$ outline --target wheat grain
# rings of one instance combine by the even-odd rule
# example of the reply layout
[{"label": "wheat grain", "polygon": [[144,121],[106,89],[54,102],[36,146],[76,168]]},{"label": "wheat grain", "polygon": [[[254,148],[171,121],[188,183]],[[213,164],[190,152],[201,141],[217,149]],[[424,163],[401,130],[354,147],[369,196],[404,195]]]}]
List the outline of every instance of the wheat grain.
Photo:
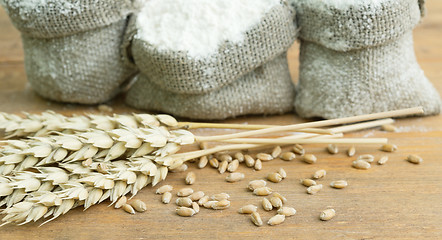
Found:
[{"label": "wheat grain", "polygon": [[353,161],[352,166],[357,169],[367,170],[368,169],[371,167],[370,163],[367,162],[363,160],[355,160],[357,161]]},{"label": "wheat grain", "polygon": [[256,212],[254,212],[250,215],[252,223],[253,222],[257,227],[258,225],[258,227],[263,225],[262,219],[261,218],[258,212],[254,211]]},{"label": "wheat grain", "polygon": [[179,190],[178,189],[177,196],[182,197],[186,197],[191,195],[194,191],[192,188],[183,188]]},{"label": "wheat grain", "polygon": [[162,203],[166,204],[170,203],[170,202],[172,198],[172,193],[170,192],[165,192],[164,194],[163,192],[162,199]]},{"label": "wheat grain", "polygon": [[222,161],[220,162],[226,161],[228,163],[232,162],[233,159],[232,156],[231,156],[227,154],[220,154],[216,157],[220,160],[218,161]]},{"label": "wheat grain", "polygon": [[268,220],[267,224],[271,226],[278,225],[284,222],[285,218],[285,215],[279,214],[276,215],[272,217]]},{"label": "wheat grain", "polygon": [[124,204],[122,207],[122,209],[128,213],[133,214],[135,214],[135,210],[134,209],[131,205],[127,204]]},{"label": "wheat grain", "polygon": [[196,213],[194,209],[186,207],[179,207],[176,209],[176,213],[180,216],[185,217],[190,217],[194,215]]},{"label": "wheat grain", "polygon": [[254,167],[255,163],[255,160],[249,155],[245,155],[244,157],[245,163],[247,167]]},{"label": "wheat grain", "polygon": [[211,207],[212,209],[217,210],[222,210],[226,209],[230,207],[230,201],[226,199],[222,199],[224,200],[216,201]]},{"label": "wheat grain", "polygon": [[198,191],[193,193],[188,197],[193,201],[198,201],[205,196],[205,193],[202,191]]},{"label": "wheat grain", "polygon": [[286,204],[288,200],[283,196],[279,193],[278,192],[274,192],[272,195],[273,197],[277,197],[277,198],[281,199],[282,203],[285,204]]},{"label": "wheat grain", "polygon": [[354,156],[356,152],[356,148],[353,146],[351,146],[347,151],[347,155],[350,157]]},{"label": "wheat grain", "polygon": [[411,163],[417,164],[421,164],[423,161],[423,159],[419,156],[415,154],[412,154],[407,156],[407,161]]},{"label": "wheat grain", "polygon": [[311,176],[315,179],[319,179],[325,177],[326,175],[326,171],[322,169],[317,171],[312,175],[314,176]]},{"label": "wheat grain", "polygon": [[325,221],[331,220],[336,214],[335,210],[333,209],[327,209],[323,211],[322,211],[319,216],[320,220]]},{"label": "wheat grain", "polygon": [[236,173],[231,173],[226,177],[226,181],[231,183],[240,181],[244,179],[245,177],[244,173],[234,172]]},{"label": "wheat grain", "polygon": [[194,214],[199,213],[200,209],[199,205],[195,202],[192,202],[192,208],[195,212],[196,213]]},{"label": "wheat grain", "polygon": [[284,179],[288,176],[287,175],[286,171],[282,168],[281,167],[278,171],[278,172],[283,179]]},{"label": "wheat grain", "polygon": [[253,180],[248,183],[248,187],[247,188],[252,191],[253,191],[258,188],[263,187],[265,187],[267,183],[267,182],[263,180]]},{"label": "wheat grain", "polygon": [[303,161],[307,163],[312,164],[316,163],[317,159],[315,155],[311,154],[305,154],[302,159],[303,159]]},{"label": "wheat grain", "polygon": [[138,212],[144,212],[148,209],[147,208],[146,204],[142,201],[138,199],[134,200],[129,204]]},{"label": "wheat grain", "polygon": [[218,169],[219,173],[222,174],[227,170],[228,165],[228,161],[225,160],[221,162]]},{"label": "wheat grain", "polygon": [[196,180],[196,176],[194,172],[191,172],[187,173],[187,174],[185,178],[185,183],[188,185],[192,185],[194,184]]},{"label": "wheat grain", "polygon": [[240,152],[238,152],[234,154],[234,158],[238,160],[240,164],[241,163],[245,161],[244,154]]},{"label": "wheat grain", "polygon": [[266,153],[258,153],[256,156],[256,158],[262,161],[270,161],[274,159],[275,158],[271,155]]},{"label": "wheat grain", "polygon": [[262,163],[260,159],[258,159],[255,161],[254,168],[257,172],[258,171],[262,169]]},{"label": "wheat grain", "polygon": [[281,159],[287,161],[291,161],[296,158],[296,155],[292,152],[286,152],[281,155]]},{"label": "wheat grain", "polygon": [[334,144],[329,144],[327,147],[327,151],[331,154],[337,154],[339,151],[338,147]]},{"label": "wheat grain", "polygon": [[319,185],[314,185],[307,188],[307,193],[309,194],[313,194],[311,195],[318,193],[323,187],[323,185],[321,184],[317,184]]},{"label": "wheat grain", "polygon": [[204,204],[208,202],[210,199],[210,197],[206,195],[205,196],[198,200],[198,205],[203,206],[204,206]]},{"label": "wheat grain", "polygon": [[262,201],[262,208],[267,211],[271,211],[273,209],[273,205],[272,204],[267,198],[263,198]]},{"label": "wheat grain", "polygon": [[125,196],[121,196],[123,197],[119,197],[121,198],[116,202],[114,207],[116,208],[120,208],[127,203],[127,197]]},{"label": "wheat grain", "polygon": [[282,177],[279,173],[270,173],[269,175],[268,173],[267,179],[272,182],[277,183],[281,182],[283,178]]},{"label": "wheat grain", "polygon": [[334,181],[330,183],[330,186],[334,188],[341,189],[347,187],[348,185],[347,181],[343,180],[336,180],[338,181]]},{"label": "wheat grain", "polygon": [[214,158],[213,158],[209,160],[209,163],[211,167],[218,169],[219,167],[219,163],[218,159]]},{"label": "wheat grain", "polygon": [[277,210],[277,213],[283,215],[287,217],[292,216],[296,214],[296,210],[292,207],[282,207]]},{"label": "wheat grain", "polygon": [[356,159],[359,160],[363,160],[367,162],[371,163],[373,162],[375,157],[373,155],[369,154],[363,154],[365,155],[361,155]]},{"label": "wheat grain", "polygon": [[293,152],[301,156],[303,156],[305,154],[305,150],[302,145],[298,144],[296,144],[293,148],[293,150],[292,148]]},{"label": "wheat grain", "polygon": [[211,200],[217,201],[226,200],[230,199],[230,195],[226,193],[217,193],[219,194],[215,194],[210,197]]},{"label": "wheat grain", "polygon": [[271,194],[273,190],[271,188],[267,187],[258,187],[260,188],[256,188],[253,192],[255,195],[260,196],[266,196]]},{"label": "wheat grain", "polygon": [[278,158],[280,155],[282,151],[281,147],[280,146],[276,146],[272,151],[271,156],[274,158]]},{"label": "wheat grain", "polygon": [[382,145],[381,150],[387,152],[395,152],[397,150],[397,146],[393,144],[384,144],[386,145]]},{"label": "wheat grain", "polygon": [[257,206],[256,206],[252,204],[248,204],[250,205],[246,205],[242,207],[238,210],[239,213],[244,214],[252,214],[252,213],[257,211]]},{"label": "wheat grain", "polygon": [[389,159],[388,156],[384,156],[380,158],[377,163],[380,165],[384,165],[388,160]]},{"label": "wheat grain", "polygon": [[179,197],[180,198],[177,198],[175,203],[177,203],[175,204],[181,207],[191,207],[192,205],[192,200],[188,197]]},{"label": "wheat grain", "polygon": [[271,197],[269,201],[270,201],[270,202],[274,208],[279,208],[283,206],[282,200],[278,197],[272,196],[274,197]]},{"label": "wheat grain", "polygon": [[160,187],[156,190],[156,194],[163,194],[167,192],[169,192],[173,190],[173,186],[169,185],[164,185]]},{"label": "wheat grain", "polygon": [[228,164],[227,169],[227,171],[231,172],[231,173],[236,171],[238,169],[239,165],[239,160],[236,159],[234,160]]},{"label": "wheat grain", "polygon": [[208,165],[208,160],[207,156],[204,156],[200,158],[198,164],[198,168],[202,169],[202,168],[206,167],[207,163]]}]

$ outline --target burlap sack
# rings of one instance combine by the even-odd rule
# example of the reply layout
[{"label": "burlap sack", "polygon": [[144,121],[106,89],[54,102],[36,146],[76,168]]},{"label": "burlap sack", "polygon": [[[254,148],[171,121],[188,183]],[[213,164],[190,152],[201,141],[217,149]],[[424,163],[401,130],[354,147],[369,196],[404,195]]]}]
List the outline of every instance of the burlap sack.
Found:
[{"label": "burlap sack", "polygon": [[111,1],[107,0],[4,0],[3,4],[12,22],[19,31],[24,35],[39,38],[52,38],[65,36],[100,28],[117,22],[126,17],[140,7],[139,0],[115,0]]},{"label": "burlap sack", "polygon": [[341,5],[335,1],[305,0],[299,0],[295,2],[300,30],[301,47],[300,54],[300,69],[295,108],[299,115],[307,118],[312,117],[335,118],[419,106],[423,106],[426,114],[438,114],[440,110],[440,98],[437,92],[425,76],[416,60],[413,47],[412,30],[420,19],[420,8],[417,0],[392,0],[347,2]]},{"label": "burlap sack", "polygon": [[103,102],[108,100],[118,93],[122,84],[137,72],[130,66],[125,65],[121,57],[120,47],[127,24],[128,14],[134,10],[138,2],[127,0],[112,1],[96,0],[48,0],[44,1],[24,0],[5,0],[4,5],[13,23],[22,33],[23,44],[25,56],[25,64],[28,81],[36,92],[40,95],[51,100],[76,103],[93,104]]},{"label": "burlap sack", "polygon": [[295,92],[288,68],[286,54],[282,55],[267,63],[242,77],[238,80],[217,90],[201,94],[178,94],[165,90],[151,81],[151,78],[143,74],[137,75],[137,80],[127,94],[126,103],[136,108],[166,112],[176,116],[197,119],[223,119],[236,116],[250,114],[281,114],[287,112],[292,111]]},{"label": "burlap sack", "polygon": [[168,91],[178,93],[195,94],[207,92],[215,90],[238,79],[242,76],[268,61],[283,53],[291,46],[295,39],[296,30],[292,20],[294,14],[293,10],[286,1],[282,1],[280,5],[274,7],[265,15],[260,23],[245,33],[246,38],[242,44],[235,44],[229,41],[221,45],[217,53],[207,58],[201,59],[192,58],[182,51],[171,51],[159,50],[151,44],[140,39],[135,34],[132,47],[132,53],[136,64],[142,73],[147,76],[159,86]]}]

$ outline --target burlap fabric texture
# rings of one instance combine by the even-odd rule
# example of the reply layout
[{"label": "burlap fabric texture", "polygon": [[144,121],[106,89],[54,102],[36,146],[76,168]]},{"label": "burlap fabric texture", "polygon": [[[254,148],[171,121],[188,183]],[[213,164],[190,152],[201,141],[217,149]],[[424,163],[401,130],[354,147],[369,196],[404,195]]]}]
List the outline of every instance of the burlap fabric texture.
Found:
[{"label": "burlap fabric texture", "polygon": [[420,20],[421,12],[420,6],[416,0],[400,0],[360,1],[352,4],[336,5],[336,1],[304,0],[296,0],[295,5],[301,41],[299,79],[295,104],[296,112],[303,117],[310,117],[335,118],[419,106],[423,106],[427,115],[440,113],[440,98],[437,92],[425,76],[416,60],[413,47],[412,30]]},{"label": "burlap fabric texture", "polygon": [[261,22],[245,33],[245,39],[241,44],[237,44],[227,41],[219,47],[217,53],[205,58],[191,58],[185,51],[160,50],[151,44],[138,38],[136,33],[132,43],[132,52],[135,63],[143,74],[160,87],[167,91],[184,94],[199,94],[216,90],[227,84],[231,83],[247,73],[285,52],[289,48],[296,38],[296,30],[292,20],[294,12],[286,1],[281,1],[281,4],[274,7],[264,16]]},{"label": "burlap fabric texture", "polygon": [[130,105],[137,108],[165,112],[177,116],[196,119],[223,119],[236,116],[250,114],[281,114],[292,110],[295,93],[294,87],[289,73],[286,54],[284,53],[273,60],[250,72],[239,79],[219,89],[207,93],[197,94],[180,94],[168,91],[157,85],[147,76],[142,73],[136,77],[137,79],[134,85],[130,89],[127,95],[126,102]]},{"label": "burlap fabric texture", "polygon": [[44,1],[24,0],[4,0],[3,4],[14,25],[22,34],[25,57],[25,63],[28,81],[32,87],[39,95],[52,100],[66,102],[92,104],[103,102],[108,100],[118,93],[122,84],[135,74],[136,70],[124,64],[121,56],[120,47],[127,24],[128,15],[138,7],[138,1],[126,0],[111,1],[99,0],[48,0]]}]

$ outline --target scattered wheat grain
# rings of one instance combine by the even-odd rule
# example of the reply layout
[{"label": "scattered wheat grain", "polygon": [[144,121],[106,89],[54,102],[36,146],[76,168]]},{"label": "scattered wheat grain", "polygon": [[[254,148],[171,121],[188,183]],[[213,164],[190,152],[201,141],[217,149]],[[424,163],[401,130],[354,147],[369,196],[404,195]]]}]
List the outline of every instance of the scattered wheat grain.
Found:
[{"label": "scattered wheat grain", "polygon": [[191,195],[194,191],[192,188],[184,188],[180,189],[177,193],[177,196],[182,197],[186,197]]},{"label": "scattered wheat grain", "polygon": [[313,174],[313,178],[316,179],[320,179],[326,176],[326,170],[322,169],[317,171]]},{"label": "scattered wheat grain", "polygon": [[257,206],[256,206],[252,204],[248,204],[250,205],[246,205],[242,207],[238,210],[239,213],[244,214],[250,214],[257,211]]},{"label": "scattered wheat grain", "polygon": [[311,195],[318,193],[323,187],[323,185],[321,184],[317,184],[319,185],[314,185],[307,188],[307,193],[309,194],[313,194]]},{"label": "scattered wheat grain", "polygon": [[334,144],[329,144],[327,147],[327,151],[331,154],[337,154],[339,151],[338,147]]},{"label": "scattered wheat grain", "polygon": [[357,169],[367,170],[368,169],[371,167],[370,163],[367,162],[363,160],[355,160],[354,162],[353,160],[352,166]]},{"label": "scattered wheat grain", "polygon": [[272,217],[268,220],[267,224],[271,226],[278,225],[284,222],[285,218],[285,215],[279,214],[276,215]]},{"label": "scattered wheat grain", "polygon": [[382,146],[381,149],[382,151],[389,152],[395,152],[397,150],[397,146],[393,144],[386,144]]},{"label": "scattered wheat grain", "polygon": [[191,172],[187,173],[187,174],[185,178],[185,183],[188,185],[192,185],[194,184],[196,180],[196,176],[194,172]]},{"label": "scattered wheat grain", "polygon": [[312,164],[316,163],[317,159],[315,155],[311,154],[305,154],[302,159],[303,159],[303,161],[307,163]]},{"label": "scattered wheat grain", "polygon": [[335,210],[333,209],[327,209],[323,211],[322,211],[319,216],[320,220],[325,221],[331,220],[336,214]]},{"label": "scattered wheat grain", "polygon": [[423,162],[423,159],[419,156],[415,154],[410,154],[412,155],[408,155],[407,160],[408,162],[416,164],[419,164]]},{"label": "scattered wheat grain", "polygon": [[245,177],[244,173],[234,172],[235,173],[231,173],[226,177],[226,181],[231,183],[240,181],[244,179]]},{"label": "scattered wheat grain", "polygon": [[271,211],[273,209],[273,205],[272,204],[267,198],[263,198],[262,201],[262,205],[263,209],[267,211]]},{"label": "scattered wheat grain", "polygon": [[251,216],[251,220],[257,227],[258,225],[258,227],[263,225],[262,219],[261,218],[258,212],[257,213],[256,211],[252,213]]},{"label": "scattered wheat grain", "polygon": [[339,180],[335,181],[332,181],[330,184],[330,186],[334,188],[341,189],[347,187],[348,185],[347,181],[343,180]]},{"label": "scattered wheat grain", "polygon": [[389,159],[388,156],[382,156],[378,161],[377,163],[380,165],[384,165]]}]

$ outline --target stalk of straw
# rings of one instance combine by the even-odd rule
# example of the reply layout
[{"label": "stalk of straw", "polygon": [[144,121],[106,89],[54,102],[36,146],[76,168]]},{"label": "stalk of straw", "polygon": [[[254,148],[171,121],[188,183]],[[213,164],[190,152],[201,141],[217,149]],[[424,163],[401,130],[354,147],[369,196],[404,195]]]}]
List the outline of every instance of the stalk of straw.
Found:
[{"label": "stalk of straw", "polygon": [[383,118],[398,117],[402,116],[422,114],[424,109],[421,107],[417,107],[415,108],[411,108],[399,110],[377,113],[357,116],[344,118],[327,120],[305,123],[283,126],[262,129],[231,134],[222,135],[214,136],[199,136],[195,139],[200,142],[207,141],[215,141],[231,139],[258,135],[263,134],[273,133],[287,131],[293,131],[299,129],[314,127],[323,127],[337,125],[342,124],[353,123],[372,120]]}]

